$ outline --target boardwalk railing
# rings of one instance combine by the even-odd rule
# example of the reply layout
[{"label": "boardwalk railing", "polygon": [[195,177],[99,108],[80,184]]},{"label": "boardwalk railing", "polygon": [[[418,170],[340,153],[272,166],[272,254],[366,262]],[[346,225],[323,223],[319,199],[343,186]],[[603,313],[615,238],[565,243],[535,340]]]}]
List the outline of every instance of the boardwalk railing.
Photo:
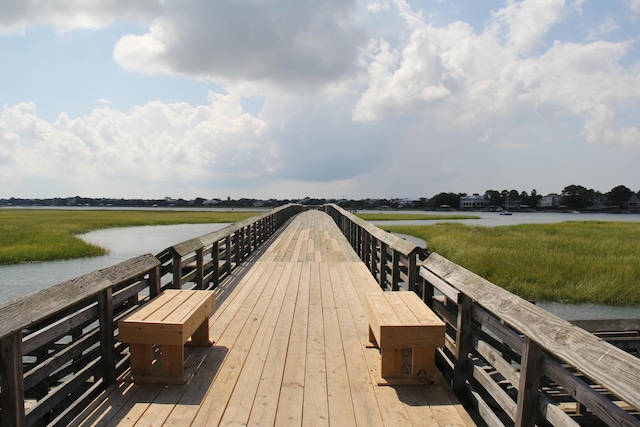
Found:
[{"label": "boardwalk railing", "polygon": [[87,406],[91,401],[129,367],[127,345],[117,341],[117,321],[159,294],[165,287],[180,288],[187,286],[201,289],[214,287],[291,217],[303,209],[301,205],[287,205],[231,225],[213,233],[172,246],[155,257],[150,254],[134,258],[108,268],[90,273],[0,305],[0,426],[47,425],[65,425]]},{"label": "boardwalk railing", "polygon": [[418,278],[418,263],[427,257],[427,250],[415,244],[384,231],[367,221],[363,220],[334,204],[324,205],[325,212],[331,216],[360,258],[367,266],[371,273],[378,282],[382,289],[395,291],[401,288],[408,290],[417,290]]},{"label": "boardwalk railing", "polygon": [[[488,426],[518,425],[551,425],[560,426],[585,425],[640,426],[640,360],[629,352],[638,354],[640,345],[638,334],[640,320],[621,322],[576,322],[597,332],[597,336],[550,313],[512,294],[439,255],[420,250],[410,243],[389,234],[334,205],[326,205],[326,209],[384,290],[414,290],[447,324],[446,346],[438,352],[438,362],[445,378],[462,401],[474,408]],[[414,263],[414,256],[424,261]],[[398,286],[403,281],[407,286]]]},{"label": "boardwalk railing", "polygon": [[185,288],[200,289],[214,289],[238,265],[262,244],[290,218],[304,209],[303,205],[295,204],[289,204],[229,225],[217,231],[192,239],[167,248],[155,256],[161,261],[162,289],[168,288],[181,289]]}]

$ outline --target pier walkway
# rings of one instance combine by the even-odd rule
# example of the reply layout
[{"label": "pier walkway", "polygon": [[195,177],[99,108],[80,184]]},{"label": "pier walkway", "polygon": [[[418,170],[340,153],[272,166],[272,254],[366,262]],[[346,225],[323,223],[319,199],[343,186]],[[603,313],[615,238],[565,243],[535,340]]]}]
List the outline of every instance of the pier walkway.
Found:
[{"label": "pier walkway", "polygon": [[312,210],[297,215],[265,244],[234,270],[216,290],[216,308],[210,319],[210,336],[216,344],[209,348],[189,348],[186,358],[186,370],[195,374],[186,385],[136,384],[120,380],[100,395],[72,424],[77,426],[104,425],[160,426],[268,425],[399,426],[466,426],[475,424],[446,385],[378,386],[380,355],[377,349],[368,348],[368,327],[363,306],[364,292],[381,289],[328,214]]}]

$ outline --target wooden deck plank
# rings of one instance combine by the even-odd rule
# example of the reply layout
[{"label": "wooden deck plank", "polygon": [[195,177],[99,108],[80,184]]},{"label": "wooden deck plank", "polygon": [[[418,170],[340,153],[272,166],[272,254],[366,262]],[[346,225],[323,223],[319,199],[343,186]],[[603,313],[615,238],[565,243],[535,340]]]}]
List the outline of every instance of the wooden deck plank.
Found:
[{"label": "wooden deck plank", "polygon": [[321,292],[325,335],[326,357],[327,384],[329,411],[329,425],[355,425],[355,417],[350,388],[349,377],[347,370],[340,325],[337,312],[337,303],[334,293],[334,287],[340,287],[345,285],[339,281],[339,276],[330,274],[332,269],[328,264],[320,264],[321,282]]},{"label": "wooden deck plank", "polygon": [[311,262],[310,267],[309,299],[307,337],[307,348],[305,368],[303,409],[303,425],[315,426],[328,425],[328,403],[326,379],[325,343],[324,334],[319,264]]},{"label": "wooden deck plank", "polygon": [[[246,425],[248,421],[256,396],[260,380],[265,364],[265,356],[272,344],[272,339],[280,313],[287,288],[283,286],[277,286],[269,303],[266,311],[260,322],[258,331],[254,339],[249,353],[245,361],[232,395],[228,403],[221,421],[221,425]],[[285,264],[279,280],[289,282],[293,268],[292,264]]]},{"label": "wooden deck plank", "polygon": [[165,386],[118,383],[87,408],[79,425],[134,425],[138,426],[213,425],[275,425],[279,426],[324,425],[344,426],[473,425],[461,406],[451,399],[449,391],[439,386],[378,386],[380,355],[377,349],[367,348],[368,326],[363,303],[365,292],[383,292],[327,214],[311,211],[297,216],[266,245],[235,269],[216,291],[217,306],[210,320],[210,337],[217,342],[212,348],[189,348],[184,368],[194,370],[195,374],[187,384]]},{"label": "wooden deck plank", "polygon": [[281,426],[302,425],[303,401],[303,395],[306,366],[307,337],[309,301],[309,286],[311,273],[310,264],[301,264],[301,274],[295,306],[292,327],[290,334],[281,388],[274,425]]},{"label": "wooden deck plank", "polygon": [[302,268],[302,263],[293,264],[285,297],[272,340],[272,344],[269,349],[265,360],[265,364],[249,419],[248,425],[258,426],[263,425],[274,425],[278,403],[278,399],[274,398],[274,390],[280,390],[282,386],[286,357],[298,294]]},{"label": "wooden deck plank", "polygon": [[[216,389],[212,392],[207,394],[196,416],[193,421],[194,425],[218,425],[226,409],[244,365],[249,352],[260,326],[259,319],[262,319],[267,310],[283,268],[283,264],[276,264],[273,274],[276,278],[267,277],[264,282],[265,286],[261,289],[257,286],[259,295],[249,316],[237,319],[244,321],[244,325],[235,342],[230,344],[230,350],[224,362],[231,369],[221,369],[215,379],[212,385]],[[224,333],[220,341],[224,341]]]}]

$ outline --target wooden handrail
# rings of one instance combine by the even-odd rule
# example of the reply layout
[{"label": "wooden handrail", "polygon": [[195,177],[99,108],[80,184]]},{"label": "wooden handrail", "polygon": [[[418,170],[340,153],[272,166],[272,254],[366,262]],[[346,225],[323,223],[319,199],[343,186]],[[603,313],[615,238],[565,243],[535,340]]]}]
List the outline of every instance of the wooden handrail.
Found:
[{"label": "wooden handrail", "polygon": [[79,302],[96,295],[115,284],[121,283],[148,272],[159,265],[159,261],[151,254],[145,254],[104,269],[92,272],[2,304],[0,306],[0,340],[22,330],[43,319],[56,314]]},{"label": "wooden handrail", "polygon": [[162,275],[171,275],[171,280],[163,280],[163,287],[180,289],[188,283],[193,283],[193,288],[200,289],[213,289],[238,265],[252,252],[260,246],[278,229],[290,218],[304,209],[303,205],[295,204],[288,204],[269,211],[257,214],[249,218],[229,225],[219,230],[179,243],[168,248],[155,256],[162,262]]},{"label": "wooden handrail", "polygon": [[407,290],[419,291],[416,287],[417,281],[417,265],[419,260],[426,258],[428,251],[418,245],[387,232],[371,223],[360,218],[334,204],[326,204],[324,209],[333,219],[363,262],[364,262],[383,289],[398,290],[402,283]]},{"label": "wooden handrail", "polygon": [[[586,331],[499,287],[435,253],[431,253],[420,269],[420,275],[425,281],[424,298],[458,333],[448,339],[448,347],[441,352],[443,366],[448,366],[454,389],[462,399],[470,395],[484,413],[492,405],[483,401],[479,389],[501,404],[505,412],[519,425],[533,425],[535,418],[528,416],[533,413],[568,424],[574,422],[550,402],[550,397],[540,392],[537,385],[542,377],[561,386],[567,394],[608,424],[621,425],[640,425],[640,421],[622,409],[608,397],[598,392],[590,384],[595,383],[635,409],[640,411],[640,363],[636,357]],[[519,392],[516,399],[497,385],[478,363],[471,370],[467,361],[468,353],[485,359],[487,364],[507,378],[511,378],[512,387]],[[445,297],[436,297],[430,288],[440,290]],[[462,309],[464,297],[471,303],[468,309]],[[519,371],[513,368],[513,360],[521,365]],[[469,326],[459,329],[465,317]],[[591,381],[585,382],[581,376],[587,376]]]}]

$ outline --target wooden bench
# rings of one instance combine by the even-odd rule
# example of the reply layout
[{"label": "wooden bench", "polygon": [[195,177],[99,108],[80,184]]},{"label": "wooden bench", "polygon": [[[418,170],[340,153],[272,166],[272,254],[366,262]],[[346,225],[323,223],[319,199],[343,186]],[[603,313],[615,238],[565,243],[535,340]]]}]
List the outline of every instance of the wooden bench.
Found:
[{"label": "wooden bench", "polygon": [[[435,381],[438,376],[435,366],[435,348],[444,346],[445,336],[445,323],[433,313],[414,292],[387,292],[379,291],[366,294],[365,303],[365,309],[369,327],[369,338],[372,344],[376,344],[381,353],[381,370],[382,384],[397,384],[402,382],[397,380],[408,376],[422,383]],[[403,367],[404,355],[404,349],[411,349],[411,367],[406,376]]]},{"label": "wooden bench", "polygon": [[[215,295],[213,291],[195,290],[166,290],[141,308],[119,322],[119,341],[130,344],[131,377],[134,381],[160,383],[186,383],[190,377],[184,372],[184,344],[197,346],[210,346],[214,343],[209,338],[209,316],[215,306]],[[160,345],[160,373],[154,373],[153,345]]]}]

